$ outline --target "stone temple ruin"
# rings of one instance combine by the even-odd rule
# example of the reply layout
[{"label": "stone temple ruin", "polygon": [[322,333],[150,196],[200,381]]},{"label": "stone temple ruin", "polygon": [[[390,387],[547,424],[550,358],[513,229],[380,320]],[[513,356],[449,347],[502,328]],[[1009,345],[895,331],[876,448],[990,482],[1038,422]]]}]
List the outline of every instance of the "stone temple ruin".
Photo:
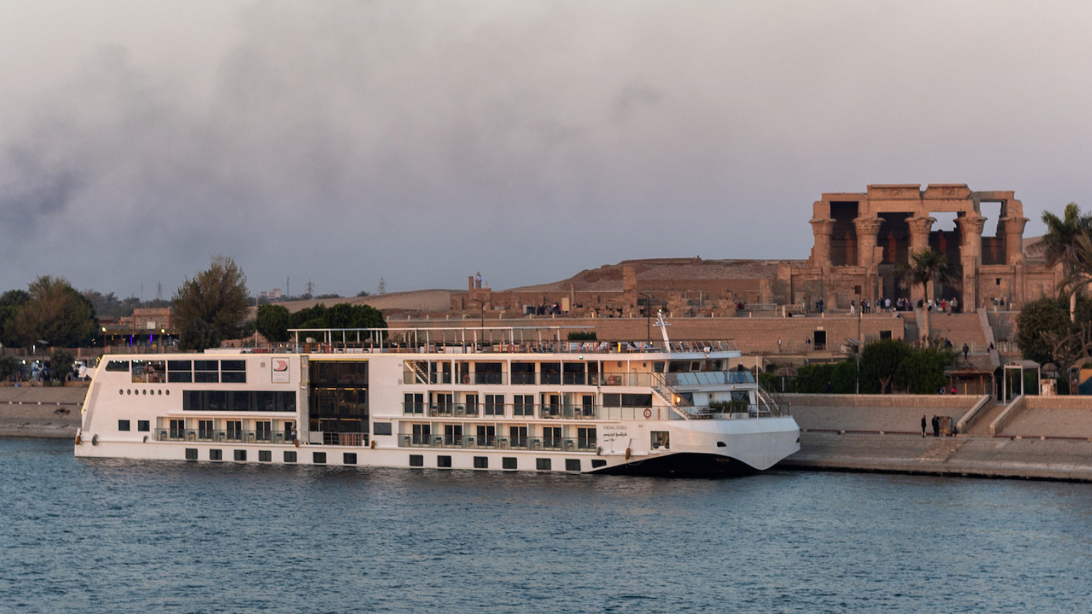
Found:
[{"label": "stone temple ruin", "polygon": [[912,185],[870,185],[863,193],[825,193],[811,206],[814,243],[808,260],[703,260],[699,258],[644,259],[605,266],[554,284],[495,292],[483,286],[480,277],[470,277],[467,292],[451,295],[452,310],[528,313],[557,312],[578,317],[641,316],[661,309],[673,316],[734,316],[741,305],[746,313],[776,310],[784,316],[793,311],[813,311],[818,300],[824,301],[826,311],[848,310],[851,302],[906,299],[921,300],[922,288],[900,282],[895,273],[897,263],[907,263],[912,252],[929,247],[944,254],[958,269],[957,280],[942,284],[935,282],[929,290],[929,298],[957,300],[961,311],[995,307],[1003,299],[1005,309],[1017,310],[1027,302],[1056,294],[1062,279],[1061,267],[1047,267],[1036,239],[1025,241],[1023,207],[1012,191],[973,192],[965,184],[935,184],[926,186]]},{"label": "stone temple ruin", "polygon": [[[939,184],[920,189],[920,185],[870,185],[865,193],[825,193],[813,206],[812,224],[815,242],[807,265],[791,267],[788,279],[778,279],[797,305],[807,297],[823,297],[831,307],[845,307],[850,300],[905,297],[916,301],[921,298],[921,287],[905,288],[895,276],[895,264],[908,262],[909,253],[929,247],[947,256],[948,262],[959,267],[959,279],[950,284],[936,284],[929,292],[930,298],[956,299],[965,310],[987,306],[1002,298],[1014,308],[1054,292],[1059,279],[1057,270],[1036,259],[1026,260],[1022,234],[1028,219],[1023,216],[1023,207],[1012,191],[973,192],[964,184]],[[994,236],[982,236],[987,220],[981,206],[993,203],[999,210]],[[956,214],[954,230],[934,230],[934,213]]]}]

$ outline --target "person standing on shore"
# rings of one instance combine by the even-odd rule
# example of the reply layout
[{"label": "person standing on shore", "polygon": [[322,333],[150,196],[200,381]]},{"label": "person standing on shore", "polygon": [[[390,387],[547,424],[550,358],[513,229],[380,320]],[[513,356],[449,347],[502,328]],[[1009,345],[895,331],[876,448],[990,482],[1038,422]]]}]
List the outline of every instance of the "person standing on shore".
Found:
[{"label": "person standing on shore", "polygon": [[927,437],[926,436],[926,432],[927,424],[926,415],[923,414],[923,415],[921,419],[921,433],[923,438]]},{"label": "person standing on shore", "polygon": [[934,437],[939,437],[939,420],[938,416],[934,415],[932,419],[932,426]]}]

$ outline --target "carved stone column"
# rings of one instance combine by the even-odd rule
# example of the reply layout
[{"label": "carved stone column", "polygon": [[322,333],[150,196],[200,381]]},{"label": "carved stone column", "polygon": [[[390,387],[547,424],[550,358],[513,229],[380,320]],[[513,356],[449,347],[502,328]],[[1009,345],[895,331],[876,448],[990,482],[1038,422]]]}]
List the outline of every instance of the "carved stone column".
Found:
[{"label": "carved stone column", "polygon": [[814,242],[810,264],[813,266],[822,266],[831,264],[831,238],[835,221],[831,218],[812,219],[809,223],[813,226]]},{"label": "carved stone column", "polygon": [[[921,217],[919,216],[906,219],[910,230],[910,240],[909,255],[911,256],[929,247],[929,235],[931,231],[931,226],[935,223],[936,219],[931,217]],[[924,298],[920,287],[916,284],[911,286],[911,299],[916,305],[917,301]],[[933,288],[929,287],[930,296],[933,296]]]},{"label": "carved stone column", "polygon": [[880,260],[877,253],[877,236],[882,224],[883,220],[877,217],[863,218],[854,219],[858,246],[857,265],[865,268],[865,278],[862,287],[862,298],[867,298],[874,301],[877,297],[876,291],[878,275],[878,264]]},{"label": "carved stone column", "polygon": [[987,218],[977,214],[969,214],[957,218],[962,238],[961,252],[962,280],[962,291],[961,306],[966,313],[978,308],[977,297],[977,273],[981,260],[982,231]]},{"label": "carved stone column", "polygon": [[1027,218],[1019,216],[1005,217],[1000,220],[1004,225],[1006,257],[1006,263],[1009,265],[1023,264],[1024,260],[1022,248],[1022,235],[1026,224],[1029,220]]}]

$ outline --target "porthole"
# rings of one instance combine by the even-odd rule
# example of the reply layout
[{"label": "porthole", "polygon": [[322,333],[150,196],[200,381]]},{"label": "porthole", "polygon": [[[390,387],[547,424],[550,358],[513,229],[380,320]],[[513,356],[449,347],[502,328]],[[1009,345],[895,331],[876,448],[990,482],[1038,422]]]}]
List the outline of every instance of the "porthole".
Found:
[{"label": "porthole", "polygon": [[119,395],[124,395],[124,390],[120,389],[119,390]]},{"label": "porthole", "polygon": [[158,392],[159,395],[162,395],[163,393],[162,389],[161,391],[160,389]]},{"label": "porthole", "polygon": [[170,393],[170,392],[168,389],[165,393],[168,397]]},{"label": "porthole", "polygon": [[145,389],[146,390],[141,390],[142,394],[147,395],[147,390]]},{"label": "porthole", "polygon": [[131,390],[127,389],[126,392],[127,395],[130,395],[131,394]]}]

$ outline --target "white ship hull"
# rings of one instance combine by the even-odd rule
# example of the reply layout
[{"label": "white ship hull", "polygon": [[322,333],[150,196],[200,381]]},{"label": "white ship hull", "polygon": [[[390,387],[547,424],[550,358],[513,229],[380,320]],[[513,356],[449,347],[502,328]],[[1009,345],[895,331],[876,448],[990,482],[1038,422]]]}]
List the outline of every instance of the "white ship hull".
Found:
[{"label": "white ship hull", "polygon": [[202,462],[661,475],[740,475],[765,470],[799,449],[799,430],[794,420],[764,394],[746,371],[728,371],[728,360],[740,354],[734,350],[678,347],[672,351],[626,351],[622,348],[561,343],[531,349],[511,332],[511,344],[414,347],[410,352],[395,347],[338,349],[331,344],[318,344],[319,352],[114,355],[104,357],[86,399],[74,452],[78,457]]}]

